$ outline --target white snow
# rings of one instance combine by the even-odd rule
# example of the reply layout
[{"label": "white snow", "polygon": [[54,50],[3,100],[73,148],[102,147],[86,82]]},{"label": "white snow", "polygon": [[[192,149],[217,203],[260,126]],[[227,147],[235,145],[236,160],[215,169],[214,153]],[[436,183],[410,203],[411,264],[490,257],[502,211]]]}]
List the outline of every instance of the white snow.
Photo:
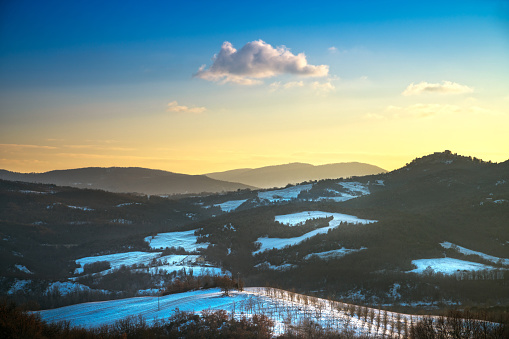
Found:
[{"label": "white snow", "polygon": [[262,237],[258,238],[257,242],[261,243],[261,248],[253,253],[254,254],[260,253],[266,250],[274,249],[281,249],[287,246],[294,246],[313,236],[326,233],[331,229],[333,229],[339,226],[341,222],[356,223],[360,223],[367,224],[377,222],[374,220],[360,219],[354,216],[338,213],[332,213],[316,211],[311,211],[309,212],[302,212],[281,216],[276,216],[277,220],[282,220],[288,223],[299,223],[312,218],[311,215],[315,216],[320,215],[332,215],[333,219],[329,222],[329,226],[316,229],[298,237],[288,238],[274,238]]},{"label": "white snow", "polygon": [[249,199],[244,199],[242,200],[235,200],[227,201],[223,203],[219,204],[215,204],[214,206],[219,206],[223,212],[230,212],[235,210],[236,209],[241,205]]},{"label": "white snow", "polygon": [[81,266],[75,270],[74,274],[79,274],[83,272],[83,268],[85,264],[89,264],[102,261],[106,261],[110,263],[112,269],[120,268],[122,265],[129,266],[136,264],[149,264],[152,259],[157,258],[161,256],[161,252],[143,252],[136,251],[132,252],[118,253],[98,256],[86,257],[75,260],[77,261],[75,262]]},{"label": "white snow", "polygon": [[292,200],[297,198],[299,194],[303,191],[308,191],[312,188],[313,184],[307,184],[301,185],[293,186],[278,190],[267,191],[258,193],[258,198],[268,200],[271,202],[286,201]]},{"label": "white snow", "polygon": [[71,293],[85,291],[91,291],[93,290],[89,287],[85,285],[74,282],[55,282],[50,284],[44,293],[47,294],[57,291],[63,296],[67,295]]},{"label": "white snow", "polygon": [[499,200],[494,200],[493,203],[502,204],[508,201],[505,199],[497,199]]},{"label": "white snow", "polygon": [[359,249],[349,249],[343,248],[329,251],[314,253],[309,254],[304,257],[305,260],[313,259],[318,258],[324,260],[329,260],[339,258],[351,253],[354,253],[363,250],[367,249],[366,247],[362,247]]},{"label": "white snow", "polygon": [[123,203],[116,205],[116,207],[120,207],[134,205],[141,205],[141,203],[137,203],[131,202],[129,203]]},{"label": "white snow", "polygon": [[369,195],[370,193],[369,188],[365,185],[359,182],[338,182],[337,184],[342,186],[345,189],[358,195]]},{"label": "white snow", "polygon": [[28,268],[23,265],[16,264],[15,267],[19,270],[25,273],[29,274],[33,274],[33,272],[31,272]]},{"label": "white snow", "polygon": [[26,291],[27,287],[32,281],[30,280],[18,280],[16,279],[14,283],[11,286],[7,293],[9,295],[11,295],[16,293],[19,291]]},{"label": "white snow", "polygon": [[67,207],[73,209],[77,209],[85,211],[94,211],[94,209],[88,207],[84,207],[78,206],[67,205]]},{"label": "white snow", "polygon": [[[174,314],[176,307],[181,311],[199,313],[205,310],[225,310],[234,317],[249,316],[253,314],[264,314],[274,321],[273,335],[277,336],[285,332],[285,320],[290,318],[293,325],[305,319],[313,321],[324,327],[331,326],[340,330],[347,329],[355,334],[373,337],[381,337],[390,336],[392,322],[399,314],[401,321],[406,320],[410,325],[410,315],[387,312],[388,325],[386,330],[381,326],[372,325],[365,321],[357,315],[350,316],[347,308],[348,304],[307,296],[276,289],[251,287],[242,292],[233,292],[227,297],[222,295],[219,289],[200,290],[157,297],[157,296],[138,297],[125,299],[80,304],[42,311],[38,312],[43,320],[51,323],[64,320],[69,321],[71,326],[81,326],[89,328],[96,328],[128,317],[141,315],[149,325],[153,323],[158,319],[165,319]],[[420,321],[420,316],[413,315],[412,322]],[[377,310],[373,311],[378,314]]]},{"label": "white snow", "polygon": [[109,221],[111,222],[109,223],[125,224],[133,224],[133,221],[124,219],[114,219]]},{"label": "white snow", "polygon": [[153,249],[163,249],[167,247],[182,247],[188,252],[194,252],[200,249],[208,247],[209,243],[197,243],[197,236],[193,235],[196,230],[191,230],[189,231],[172,232],[164,233],[160,233],[153,237],[151,236],[145,238],[144,240],[149,243],[149,246]]},{"label": "white snow", "polygon": [[174,265],[182,265],[186,264],[186,265],[195,263],[196,261],[200,256],[201,255],[177,255],[175,254],[171,255],[163,256],[157,259],[163,264]]},{"label": "white snow", "polygon": [[282,271],[286,271],[293,268],[297,268],[299,266],[291,264],[273,265],[266,261],[258,264],[254,266],[254,267],[261,270],[271,270]]},{"label": "white snow", "polygon": [[385,186],[384,180],[375,180],[375,183],[376,185]]},{"label": "white snow", "polygon": [[426,259],[412,260],[412,264],[416,266],[417,268],[408,272],[412,273],[416,273],[420,274],[425,273],[425,271],[428,267],[432,269],[434,273],[441,273],[449,275],[453,274],[459,271],[471,271],[490,270],[494,270],[494,267],[473,262],[465,261],[457,259],[449,258],[436,258],[432,259]]},{"label": "white snow", "polygon": [[[367,223],[365,219],[360,219],[355,216],[339,213],[328,212],[318,211],[306,211],[284,215],[275,216],[275,221],[284,224],[291,226],[295,226],[304,224],[308,220],[320,218],[327,218],[332,216],[333,218],[332,222],[336,222],[339,224],[340,222],[359,223]],[[374,222],[376,221],[370,220],[367,222]]]},{"label": "white snow", "polygon": [[480,252],[471,250],[454,244],[449,242],[443,242],[439,244],[444,248],[448,249],[451,248],[455,250],[460,253],[467,255],[476,255],[481,257],[486,260],[496,263],[500,262],[503,265],[509,266],[509,259],[496,257]]},{"label": "white snow", "polygon": [[62,320],[66,320],[70,321],[72,326],[81,326],[91,328],[98,327],[105,324],[111,324],[118,320],[134,315],[142,315],[150,325],[156,319],[160,319],[169,317],[175,312],[175,308],[179,308],[182,311],[191,311],[200,312],[207,309],[231,309],[233,303],[242,301],[247,299],[248,293],[235,293],[230,297],[222,297],[220,289],[209,289],[168,295],[160,297],[139,297],[107,301],[78,304],[55,309],[40,311],[39,313],[43,320],[50,322],[57,322]]},{"label": "white snow", "polygon": [[[369,188],[365,184],[358,182],[353,181],[349,182],[341,182],[343,181],[335,183],[341,187],[347,192],[341,192],[329,188],[325,190],[328,192],[334,194],[334,196],[328,196],[320,197],[313,200],[319,201],[328,200],[332,200],[336,202],[341,202],[353,199],[361,196],[370,194]],[[383,185],[383,181],[381,181],[381,185]]]},{"label": "white snow", "polygon": [[19,190],[20,193],[27,194],[39,194],[44,195],[49,194],[53,194],[56,193],[52,191],[48,192],[35,191],[29,190]]}]

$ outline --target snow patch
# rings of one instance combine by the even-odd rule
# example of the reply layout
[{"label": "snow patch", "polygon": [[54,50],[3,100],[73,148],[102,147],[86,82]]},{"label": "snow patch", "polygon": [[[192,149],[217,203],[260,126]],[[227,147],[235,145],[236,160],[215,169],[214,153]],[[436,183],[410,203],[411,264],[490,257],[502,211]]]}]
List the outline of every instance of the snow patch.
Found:
[{"label": "snow patch", "polygon": [[289,270],[293,268],[297,268],[299,266],[291,264],[273,265],[270,263],[266,261],[258,264],[254,266],[254,267],[261,270],[270,270],[281,271],[285,271]]},{"label": "snow patch", "polygon": [[358,252],[367,249],[366,247],[362,247],[359,249],[348,249],[344,248],[328,251],[315,253],[311,253],[305,256],[304,259],[306,260],[315,259],[315,258],[323,260],[330,260],[340,258],[347,255],[348,254]]},{"label": "snow patch", "polygon": [[121,207],[133,205],[141,205],[141,203],[138,203],[130,202],[128,203],[122,203],[115,206],[116,207]]},{"label": "snow patch", "polygon": [[443,248],[456,250],[458,252],[467,255],[476,255],[494,263],[501,263],[502,265],[509,266],[509,259],[496,257],[480,252],[471,250],[454,244],[449,242],[443,242],[439,244],[443,247]]},{"label": "snow patch", "polygon": [[369,188],[365,185],[359,182],[338,182],[337,184],[341,186],[345,189],[355,194],[356,195],[369,195],[370,193]]},{"label": "snow patch", "polygon": [[98,256],[86,257],[75,260],[80,267],[76,269],[74,273],[77,274],[83,273],[83,269],[85,264],[91,264],[97,262],[105,261],[109,262],[111,266],[111,270],[119,268],[124,265],[129,266],[137,264],[149,264],[152,259],[157,258],[161,256],[161,252],[145,252],[133,251],[135,252],[130,252],[111,254]]},{"label": "snow patch", "polygon": [[432,273],[442,273],[447,275],[451,275],[456,273],[459,271],[472,271],[491,270],[495,270],[495,268],[491,266],[486,265],[462,260],[450,258],[436,258],[432,259],[426,259],[412,260],[412,264],[418,268],[407,272],[422,274],[427,272]]},{"label": "snow patch", "polygon": [[8,295],[12,295],[18,292],[23,291],[29,292],[27,290],[28,285],[30,285],[32,281],[30,280],[18,280],[16,279],[14,283],[11,286],[7,293]]},{"label": "snow patch", "polygon": [[258,197],[261,199],[268,200],[271,202],[287,201],[291,200],[296,199],[300,193],[304,191],[308,191],[312,188],[313,184],[307,184],[301,185],[293,186],[278,190],[267,191],[263,192],[258,192]]},{"label": "snow patch", "polygon": [[197,236],[194,234],[196,230],[191,230],[187,231],[173,232],[164,233],[160,233],[154,236],[149,236],[144,239],[149,245],[152,249],[163,249],[167,247],[182,247],[188,252],[194,252],[200,249],[207,248],[209,245],[209,243],[197,243]]},{"label": "snow patch", "polygon": [[17,265],[14,265],[17,269],[25,273],[29,274],[33,274],[33,272],[31,272],[28,268],[23,265],[15,264]]},{"label": "snow patch", "polygon": [[213,206],[219,206],[223,212],[230,212],[235,210],[241,205],[249,199],[244,199],[242,200],[236,200],[228,201],[220,204],[216,204]]},{"label": "snow patch", "polygon": [[84,207],[78,206],[67,205],[67,207],[73,209],[77,209],[85,211],[94,211],[94,209],[88,207]]},{"label": "snow patch", "polygon": [[85,291],[91,291],[93,290],[89,287],[85,285],[74,282],[53,282],[55,283],[51,283],[45,291],[44,294],[48,294],[52,293],[56,291],[62,296],[69,295],[67,294]]},{"label": "snow patch", "polygon": [[261,245],[260,249],[254,252],[253,254],[261,253],[266,250],[275,249],[281,249],[287,246],[294,246],[316,235],[326,233],[330,230],[339,226],[342,222],[367,224],[377,222],[374,220],[360,219],[354,216],[338,213],[332,213],[316,211],[310,212],[301,212],[282,216],[277,220],[283,220],[289,222],[302,222],[302,220],[308,220],[308,216],[313,215],[330,215],[334,218],[329,222],[329,226],[316,229],[298,237],[288,238],[275,238],[261,237],[257,240]]},{"label": "snow patch", "polygon": [[111,222],[110,223],[122,224],[126,224],[128,225],[133,224],[133,221],[124,219],[114,219],[109,221]]}]

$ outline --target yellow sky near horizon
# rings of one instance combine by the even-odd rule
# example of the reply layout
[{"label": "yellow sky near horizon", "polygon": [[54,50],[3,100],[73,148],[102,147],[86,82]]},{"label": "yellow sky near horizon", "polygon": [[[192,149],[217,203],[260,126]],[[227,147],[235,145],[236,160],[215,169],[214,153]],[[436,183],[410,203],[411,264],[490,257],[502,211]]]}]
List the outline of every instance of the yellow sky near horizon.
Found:
[{"label": "yellow sky near horizon", "polygon": [[450,150],[454,153],[480,158],[486,161],[501,162],[509,159],[509,146],[505,130],[509,123],[508,115],[496,110],[477,111],[470,106],[434,105],[388,106],[375,114],[367,110],[345,119],[345,114],[338,118],[334,110],[324,106],[319,114],[298,116],[294,111],[290,119],[288,112],[279,112],[263,118],[247,114],[234,116],[209,110],[199,114],[180,114],[176,115],[156,114],[139,117],[134,116],[120,120],[82,121],[77,129],[75,122],[59,122],[27,124],[9,130],[7,137],[15,142],[0,144],[0,168],[18,172],[44,172],[49,170],[88,167],[142,167],[189,174],[201,174],[240,168],[252,168],[296,162],[302,162],[317,165],[332,163],[357,161],[371,164],[390,170],[400,168],[413,159],[435,152]]}]

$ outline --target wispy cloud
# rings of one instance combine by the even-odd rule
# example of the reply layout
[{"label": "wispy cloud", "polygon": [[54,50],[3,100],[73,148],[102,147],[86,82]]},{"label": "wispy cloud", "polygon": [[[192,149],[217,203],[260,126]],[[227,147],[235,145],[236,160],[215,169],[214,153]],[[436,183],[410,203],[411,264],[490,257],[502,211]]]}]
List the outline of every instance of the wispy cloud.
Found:
[{"label": "wispy cloud", "polygon": [[65,145],[62,147],[73,149],[88,149],[106,151],[133,151],[137,150],[136,148],[118,147],[110,146],[106,146],[89,144],[85,144],[79,145],[80,144],[76,144],[72,145]]},{"label": "wispy cloud", "polygon": [[334,46],[332,46],[328,48],[329,52],[331,53],[335,53],[339,50]]},{"label": "wispy cloud", "polygon": [[327,94],[335,90],[336,87],[332,84],[332,80],[330,79],[326,80],[328,81],[322,82],[316,81],[311,84],[311,86],[317,93],[322,94]]},{"label": "wispy cloud", "polygon": [[421,82],[417,84],[412,83],[401,93],[406,96],[423,94],[427,93],[448,94],[458,94],[471,93],[474,91],[471,87],[453,82],[449,81],[444,81],[441,83],[435,83]]},{"label": "wispy cloud", "polygon": [[168,104],[167,111],[169,112],[190,113],[201,113],[205,111],[207,109],[204,107],[190,107],[182,105],[179,105],[177,101],[173,101],[169,103]]},{"label": "wispy cloud", "polygon": [[41,149],[52,150],[57,149],[57,147],[51,146],[39,145],[19,144],[0,144],[0,147],[6,149],[19,149],[17,150],[24,149]]},{"label": "wispy cloud", "polygon": [[442,104],[425,104],[420,103],[412,105],[405,107],[393,106],[389,106],[386,108],[386,112],[392,113],[395,118],[399,117],[403,115],[408,115],[421,118],[431,117],[437,115],[454,113],[458,113],[462,111],[461,107],[456,105]]},{"label": "wispy cloud", "polygon": [[269,44],[261,40],[257,40],[248,43],[239,50],[235,49],[230,42],[224,42],[219,53],[212,58],[213,64],[207,69],[205,64],[193,76],[204,80],[225,83],[229,82],[244,85],[252,85],[261,83],[260,79],[273,77],[282,74],[290,74],[313,77],[320,77],[327,76],[329,71],[329,66],[325,65],[312,65],[308,64],[305,54],[301,53],[295,55],[288,49],[284,46],[274,48]]},{"label": "wispy cloud", "polygon": [[288,89],[304,87],[304,85],[305,85],[303,81],[292,81],[284,83],[280,82],[282,81],[278,81],[270,84],[269,87],[271,91],[275,91],[281,89]]}]

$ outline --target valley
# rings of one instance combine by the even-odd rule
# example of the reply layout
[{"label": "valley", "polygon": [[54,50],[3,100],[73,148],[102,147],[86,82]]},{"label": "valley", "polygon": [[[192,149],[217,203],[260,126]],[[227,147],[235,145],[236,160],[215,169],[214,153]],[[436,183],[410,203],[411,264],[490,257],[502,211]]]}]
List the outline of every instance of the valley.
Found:
[{"label": "valley", "polygon": [[[274,321],[274,334],[282,334],[289,329],[284,313],[296,323],[309,317],[324,327],[336,326],[361,335],[395,336],[403,331],[404,314],[438,314],[448,309],[507,310],[509,306],[509,227],[509,163],[489,163],[445,151],[422,157],[395,171],[372,175],[308,181],[286,187],[257,190],[247,188],[214,194],[160,196],[113,192],[17,181],[0,181],[1,293],[6,297],[33,310],[41,310],[42,319],[48,321],[67,320],[76,325],[91,327],[98,325],[89,319],[104,319],[104,324],[112,324],[125,316],[141,314],[149,321],[170,316],[176,307],[183,311],[224,310],[230,313],[255,314],[248,304],[265,305],[260,311]],[[214,276],[225,276],[244,284],[245,291],[232,292],[231,297],[220,297],[221,291],[204,288]],[[355,307],[380,310],[390,314],[390,325],[381,332],[381,323],[368,322],[361,314],[346,309]],[[200,288],[163,296],[163,291],[192,285],[195,280]],[[321,301],[309,310],[302,304],[307,297]],[[331,311],[316,319],[318,305]],[[277,293],[285,293],[287,301],[275,301]],[[158,299],[162,308],[154,309]],[[283,314],[274,315],[282,306]]]}]

